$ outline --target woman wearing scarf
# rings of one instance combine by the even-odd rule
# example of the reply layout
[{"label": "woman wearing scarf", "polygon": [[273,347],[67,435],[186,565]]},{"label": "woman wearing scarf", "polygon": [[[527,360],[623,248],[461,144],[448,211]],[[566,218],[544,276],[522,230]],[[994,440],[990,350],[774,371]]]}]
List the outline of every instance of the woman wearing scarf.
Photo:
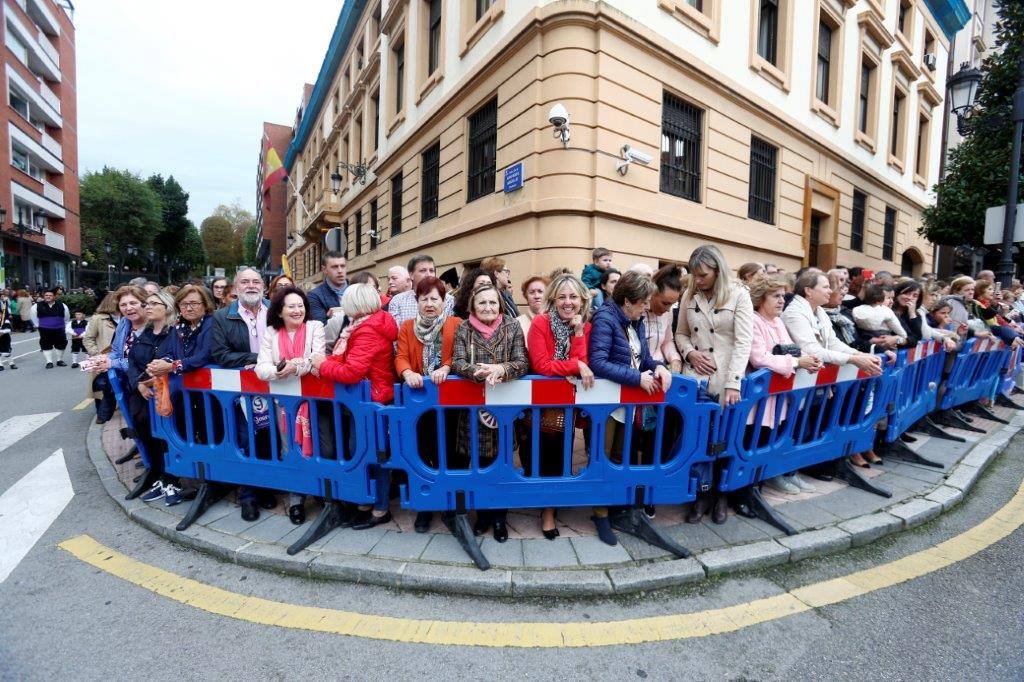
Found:
[{"label": "woman wearing scarf", "polygon": [[[272,300],[267,315],[267,332],[263,335],[254,371],[259,378],[265,381],[272,381],[303,376],[312,370],[311,358],[315,355],[323,355],[325,348],[323,323],[309,319],[309,310],[305,293],[293,286],[279,287]],[[304,458],[310,458],[314,454],[309,403],[303,402],[297,412],[294,427],[294,442]],[[305,520],[304,495],[289,493],[288,517],[294,525],[301,525]],[[287,439],[286,409],[278,405],[279,433],[282,439]],[[284,446],[290,449],[290,443]]]},{"label": "woman wearing scarf", "polygon": [[[452,372],[467,379],[493,386],[499,383],[515,380],[527,373],[529,368],[522,329],[515,318],[503,315],[501,297],[494,285],[486,284],[475,289],[468,301],[469,318],[461,324],[456,333],[452,361]],[[489,465],[498,455],[498,433],[491,415],[483,410],[467,410],[459,412],[456,451],[465,461],[470,461],[472,450],[470,418],[478,419],[476,444],[480,468]],[[474,530],[479,536],[493,526],[494,539],[499,543],[507,541],[506,510],[488,510],[479,512]]]},{"label": "woman wearing scarf", "polygon": [[[399,331],[395,364],[396,373],[412,388],[423,388],[425,377],[439,385],[445,381],[450,373],[456,332],[462,322],[459,318],[445,314],[446,287],[440,279],[433,277],[426,277],[417,284],[415,291],[418,305],[418,312],[415,318],[404,321]],[[419,439],[421,455],[428,466],[436,468],[439,463],[437,448],[438,438],[436,420],[426,419],[420,421],[421,429]],[[415,532],[426,533],[432,521],[433,512],[418,512],[414,525]],[[451,442],[455,429],[453,422],[445,428]],[[449,468],[454,449],[450,446],[446,451],[449,455]],[[450,411],[445,411],[446,418],[454,414]]]},{"label": "woman wearing scarf", "polygon": [[[345,384],[355,384],[369,379],[371,399],[379,403],[391,403],[394,397],[394,345],[398,336],[398,329],[393,317],[381,308],[381,297],[372,285],[358,283],[347,286],[342,299],[342,311],[351,321],[342,331],[330,356],[313,355],[311,362],[322,378]],[[390,479],[388,470],[374,465],[378,496],[372,510],[364,504],[354,516],[340,524],[357,530],[368,529],[391,521],[392,516],[389,510],[389,497]]]},{"label": "woman wearing scarf", "polygon": [[[538,374],[562,377],[580,377],[584,390],[594,386],[595,376],[587,364],[589,334],[590,292],[581,280],[573,274],[560,275],[546,289],[543,301],[545,312],[534,317],[530,328],[528,345],[531,363]],[[564,476],[572,472],[565,472],[564,432],[567,427],[572,430],[574,424],[565,424],[565,411],[559,407],[540,411],[539,443],[538,447],[540,476]],[[541,518],[542,532],[547,539],[553,540],[560,534],[555,525],[555,509],[545,508]],[[532,451],[520,449],[520,456],[529,476],[532,468]]]},{"label": "woman wearing scarf", "polygon": [[827,276],[831,290],[830,298],[827,305],[821,306],[828,318],[838,339],[851,347],[855,347],[858,342],[858,332],[851,313],[852,308],[841,305],[849,289],[845,281],[836,272],[830,272]]}]

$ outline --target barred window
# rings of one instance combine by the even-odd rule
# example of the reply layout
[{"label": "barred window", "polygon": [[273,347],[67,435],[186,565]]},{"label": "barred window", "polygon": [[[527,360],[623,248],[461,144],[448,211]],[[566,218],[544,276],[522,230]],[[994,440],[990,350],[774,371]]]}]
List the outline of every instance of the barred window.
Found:
[{"label": "barred window", "polygon": [[863,252],[864,230],[866,203],[866,195],[858,190],[854,190],[853,199],[850,249],[856,251]]},{"label": "barred window", "polygon": [[404,105],[404,80],[405,58],[405,50],[404,45],[399,45],[394,49],[395,69],[395,112],[401,112]]},{"label": "barred window", "polygon": [[896,211],[894,208],[887,206],[885,212],[885,217],[882,250],[882,256],[883,260],[893,260],[894,254],[895,231],[896,219]]},{"label": "barred window", "polygon": [[903,95],[898,90],[894,92],[890,137],[890,154],[899,157],[902,150],[900,149],[901,135],[902,113],[904,101]]},{"label": "barred window", "polygon": [[862,63],[861,67],[859,99],[858,128],[861,133],[867,134],[869,125],[870,115],[870,88],[873,69],[867,63]]},{"label": "barred window", "polygon": [[830,71],[833,30],[828,23],[821,21],[819,27],[817,53],[817,67],[816,96],[818,100],[825,104],[829,104]]},{"label": "barred window", "polygon": [[379,229],[378,224],[378,202],[376,197],[370,201],[370,215],[369,219],[370,225],[370,249],[372,250],[376,249],[378,242]]},{"label": "barred window", "polygon": [[664,93],[662,127],[660,183],[661,191],[699,203],[701,199],[701,157],[703,110],[668,93]]},{"label": "barred window", "polygon": [[497,98],[493,98],[470,116],[469,149],[468,196],[467,201],[471,202],[481,197],[495,192],[496,153],[496,138]]},{"label": "barred window", "polygon": [[771,64],[776,65],[777,55],[779,8],[779,0],[760,0],[757,49],[759,55]]},{"label": "barred window", "polygon": [[748,218],[774,225],[775,197],[775,186],[776,182],[778,149],[769,143],[756,137],[751,137],[748,204]]},{"label": "barred window", "polygon": [[402,205],[403,183],[403,177],[401,171],[391,179],[391,203],[390,207],[391,217],[391,236],[395,236],[401,233],[402,229]]},{"label": "barred window", "polygon": [[440,141],[433,143],[422,155],[421,164],[422,172],[421,189],[421,222],[436,218],[438,214],[439,172]]},{"label": "barred window", "polygon": [[362,253],[362,219],[361,212],[357,211],[354,215],[355,235],[355,244],[354,248],[356,257]]}]

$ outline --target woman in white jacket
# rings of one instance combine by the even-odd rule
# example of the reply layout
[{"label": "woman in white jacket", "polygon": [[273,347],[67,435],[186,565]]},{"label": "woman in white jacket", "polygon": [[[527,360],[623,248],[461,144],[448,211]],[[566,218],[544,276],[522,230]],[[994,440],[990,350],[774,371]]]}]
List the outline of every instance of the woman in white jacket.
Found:
[{"label": "woman in white jacket", "polygon": [[[263,335],[254,371],[259,378],[265,381],[273,381],[302,376],[313,370],[311,361],[314,355],[325,355],[325,338],[324,327],[321,322],[309,319],[309,306],[305,294],[296,287],[279,287],[272,300],[267,313],[267,332]],[[309,403],[303,403],[298,412],[295,423],[295,445],[300,448],[303,457],[311,457],[313,453]],[[292,493],[289,500],[289,519],[298,526],[305,521],[304,496]],[[286,441],[288,432],[284,419],[285,411],[281,406],[276,410],[281,427],[279,431],[282,440]],[[291,447],[289,443],[283,442],[283,447]]]}]

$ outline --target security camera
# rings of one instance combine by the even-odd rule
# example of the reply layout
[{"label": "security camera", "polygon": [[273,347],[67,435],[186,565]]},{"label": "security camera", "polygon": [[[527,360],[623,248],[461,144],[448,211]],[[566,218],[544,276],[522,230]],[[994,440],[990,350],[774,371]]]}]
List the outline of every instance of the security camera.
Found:
[{"label": "security camera", "polygon": [[569,113],[562,103],[557,103],[551,109],[549,113],[549,121],[554,128],[553,137],[562,141],[564,146],[568,148],[570,138],[569,119]]},{"label": "security camera", "polygon": [[622,147],[620,152],[622,160],[617,165],[616,169],[623,177],[627,174],[630,163],[635,162],[645,165],[649,165],[654,158],[648,154],[635,149],[627,144]]}]

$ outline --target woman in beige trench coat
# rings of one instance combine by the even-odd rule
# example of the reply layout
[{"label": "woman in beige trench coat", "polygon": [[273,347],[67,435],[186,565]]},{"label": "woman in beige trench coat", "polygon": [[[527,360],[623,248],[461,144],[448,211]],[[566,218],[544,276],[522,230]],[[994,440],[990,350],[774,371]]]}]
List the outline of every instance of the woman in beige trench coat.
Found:
[{"label": "woman in beige trench coat", "polygon": [[[751,346],[753,323],[753,309],[748,290],[730,277],[730,271],[719,249],[709,244],[697,248],[691,256],[688,264],[691,275],[689,286],[680,303],[680,310],[675,339],[684,361],[684,374],[708,381],[708,392],[717,398],[724,407],[739,401],[741,381],[746,372]],[[698,523],[710,507],[714,523],[724,523],[727,515],[727,498],[717,493],[719,471],[717,467],[711,492],[698,497],[687,518],[687,522]]]}]

